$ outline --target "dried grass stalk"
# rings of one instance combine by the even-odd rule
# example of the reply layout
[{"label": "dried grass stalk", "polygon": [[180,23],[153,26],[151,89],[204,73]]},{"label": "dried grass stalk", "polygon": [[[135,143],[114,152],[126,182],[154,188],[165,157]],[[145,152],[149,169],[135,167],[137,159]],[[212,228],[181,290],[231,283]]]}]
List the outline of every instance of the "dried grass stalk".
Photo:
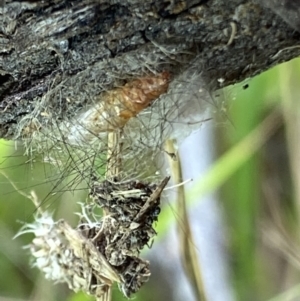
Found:
[{"label": "dried grass stalk", "polygon": [[168,154],[173,154],[173,156],[168,155],[169,163],[173,180],[175,185],[177,185],[177,194],[178,224],[178,233],[181,257],[182,264],[186,274],[189,280],[193,290],[199,301],[207,301],[201,271],[201,267],[199,263],[198,258],[197,252],[193,237],[186,206],[185,194],[183,185],[178,185],[183,182],[179,155],[174,146],[174,140],[167,140],[165,146]]}]

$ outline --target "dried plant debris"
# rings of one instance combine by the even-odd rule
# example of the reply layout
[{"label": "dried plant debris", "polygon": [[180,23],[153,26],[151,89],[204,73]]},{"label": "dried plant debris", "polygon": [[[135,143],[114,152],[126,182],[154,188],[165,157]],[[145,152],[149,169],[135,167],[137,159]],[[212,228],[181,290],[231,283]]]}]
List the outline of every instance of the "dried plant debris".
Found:
[{"label": "dried plant debris", "polygon": [[[137,292],[150,276],[149,262],[139,258],[140,252],[144,246],[149,244],[156,234],[152,224],[157,221],[160,210],[160,195],[170,179],[166,177],[159,185],[143,183],[136,180],[121,182],[106,180],[102,182],[94,181],[90,193],[95,203],[88,209],[88,204],[82,204],[82,211],[80,215],[80,224],[74,229],[64,220],[55,221],[47,212],[39,213],[34,223],[25,225],[18,234],[34,233],[35,237],[29,247],[34,259],[34,265],[44,272],[47,279],[51,279],[57,282],[64,282],[68,284],[69,288],[75,291],[81,290],[93,296],[98,300],[110,300],[111,287],[114,282],[118,283],[120,289],[127,298]],[[94,212],[99,205],[103,210],[104,216],[100,217]]]},{"label": "dried plant debris", "polygon": [[140,252],[156,234],[152,226],[153,222],[157,220],[158,215],[160,211],[160,194],[170,178],[165,178],[159,186],[142,183],[138,181],[130,181],[122,183],[107,180],[101,183],[95,181],[91,194],[95,202],[103,208],[106,215],[103,220],[103,227],[101,232],[93,240],[95,244],[106,258],[109,263],[117,270],[122,280],[121,289],[126,297],[139,290],[143,283],[147,281],[150,275],[149,264],[138,257]]}]

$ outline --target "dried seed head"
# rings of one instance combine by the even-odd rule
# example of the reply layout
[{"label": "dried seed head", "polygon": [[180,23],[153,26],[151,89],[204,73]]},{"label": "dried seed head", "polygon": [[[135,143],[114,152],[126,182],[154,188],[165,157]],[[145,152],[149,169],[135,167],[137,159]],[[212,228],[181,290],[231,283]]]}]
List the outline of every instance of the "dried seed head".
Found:
[{"label": "dried seed head", "polygon": [[92,211],[89,217],[86,210],[86,205],[82,204],[82,211],[79,215],[82,220],[75,230],[63,220],[54,221],[51,215],[45,212],[37,215],[34,223],[26,225],[20,230],[19,234],[32,233],[36,236],[29,247],[34,259],[34,265],[44,272],[47,278],[59,282],[66,282],[71,290],[77,291],[81,290],[102,300],[109,300],[112,282],[117,282],[121,290],[127,298],[133,293],[137,292],[150,276],[149,262],[139,258],[139,254],[142,249],[156,233],[152,227],[152,223],[157,220],[160,202],[160,194],[170,178],[165,178],[160,185],[148,184],[137,181],[132,181],[125,183],[120,183],[108,181],[100,182],[95,181],[91,190],[91,194],[98,205],[104,209],[107,215],[99,219]]},{"label": "dried seed head", "polygon": [[45,277],[55,281],[56,283],[61,282],[67,283],[70,289],[77,291],[81,290],[96,297],[100,294],[104,294],[112,284],[114,282],[122,282],[117,273],[110,265],[103,256],[89,240],[83,236],[80,230],[72,229],[66,222],[62,220],[55,222],[48,213],[44,213],[36,218],[35,223],[26,225],[18,234],[32,233],[36,236],[29,247],[34,260],[33,265],[45,273]]}]

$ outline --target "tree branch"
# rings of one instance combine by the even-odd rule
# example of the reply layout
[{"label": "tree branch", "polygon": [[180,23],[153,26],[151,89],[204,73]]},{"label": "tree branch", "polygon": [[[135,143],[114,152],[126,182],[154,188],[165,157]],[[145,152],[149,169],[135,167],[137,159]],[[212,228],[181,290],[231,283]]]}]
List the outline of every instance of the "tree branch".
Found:
[{"label": "tree branch", "polygon": [[[85,106],[97,101],[103,91],[125,84],[130,79],[160,72],[170,72],[171,80],[189,69],[201,74],[209,90],[235,83],[258,74],[280,63],[298,56],[300,52],[299,33],[292,28],[267,7],[271,7],[282,16],[292,12],[291,5],[279,6],[273,1],[265,1],[266,8],[255,2],[243,0],[207,0],[173,1],[151,0],[141,2],[136,0],[114,1],[92,0],[54,0],[50,1],[7,1],[0,6],[0,112],[0,137],[11,139],[20,133],[20,122],[28,116],[36,121],[35,126],[47,126],[48,118],[55,118],[56,122],[75,116]],[[289,21],[297,30],[300,25],[295,21]],[[293,8],[300,1],[295,1]]]}]

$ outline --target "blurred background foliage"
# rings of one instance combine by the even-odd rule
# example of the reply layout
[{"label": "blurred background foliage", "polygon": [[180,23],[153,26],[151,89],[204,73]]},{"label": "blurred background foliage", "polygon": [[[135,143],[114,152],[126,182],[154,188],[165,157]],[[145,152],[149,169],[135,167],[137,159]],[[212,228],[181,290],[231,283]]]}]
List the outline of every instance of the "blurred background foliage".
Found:
[{"label": "blurred background foliage", "polygon": [[[195,184],[188,192],[192,200],[213,191],[218,191],[228,229],[226,238],[229,256],[232,279],[236,300],[260,300],[273,301],[300,300],[300,253],[299,230],[300,198],[300,109],[300,60],[297,59],[281,65],[241,84],[219,91],[224,97],[224,104],[219,107],[220,113],[226,116],[226,122],[217,123],[215,129],[215,144],[218,155],[214,163],[199,183],[195,178]],[[52,180],[56,179],[56,170],[49,164],[38,164],[38,158],[30,160],[22,155],[24,151],[20,145],[2,140],[0,146],[0,251],[0,301],[17,300],[32,300],[55,301],[59,300],[78,301],[93,300],[80,293],[74,294],[63,285],[54,285],[43,278],[39,271],[30,268],[28,251],[22,247],[30,242],[30,235],[11,240],[23,223],[32,221],[35,208],[26,196],[33,190],[41,200],[46,199],[50,211],[55,211],[56,218],[65,217],[71,224],[75,224],[76,217],[72,214],[76,208],[76,202],[86,200],[86,191],[83,186],[65,193],[49,195]],[[165,236],[170,224],[176,222],[176,214],[165,206],[162,212],[158,225],[159,238]],[[139,292],[134,300],[160,300],[155,297],[156,287],[159,283],[152,282]],[[116,288],[113,300],[125,300]],[[56,190],[64,190],[64,184]],[[194,206],[192,201],[188,206]]]}]

